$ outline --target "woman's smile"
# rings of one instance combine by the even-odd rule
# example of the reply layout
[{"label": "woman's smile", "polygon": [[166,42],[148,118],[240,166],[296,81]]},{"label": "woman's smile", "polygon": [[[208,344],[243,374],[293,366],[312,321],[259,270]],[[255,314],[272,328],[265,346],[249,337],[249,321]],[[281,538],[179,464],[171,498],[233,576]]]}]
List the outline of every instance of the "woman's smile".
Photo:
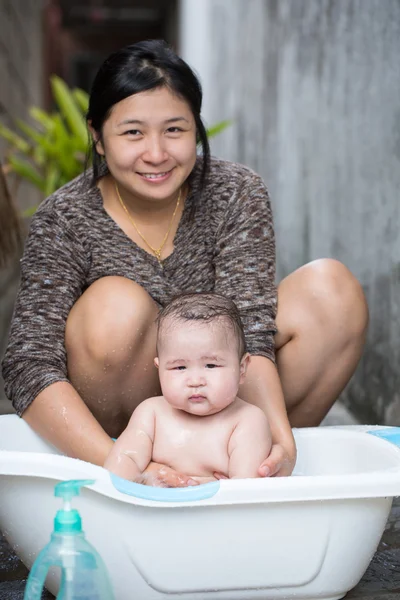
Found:
[{"label": "woman's smile", "polygon": [[173,200],[193,169],[196,159],[196,127],[193,115],[187,102],[164,87],[129,96],[115,105],[103,128],[101,142],[97,148],[106,158],[109,169],[120,190],[125,203],[132,209],[149,202]]},{"label": "woman's smile", "polygon": [[173,170],[174,169],[170,169],[170,170],[162,172],[155,173],[151,172],[147,173],[142,173],[138,172],[137,174],[143,179],[147,182],[148,182],[154,185],[155,184],[159,184],[164,182],[169,179],[172,174]]}]

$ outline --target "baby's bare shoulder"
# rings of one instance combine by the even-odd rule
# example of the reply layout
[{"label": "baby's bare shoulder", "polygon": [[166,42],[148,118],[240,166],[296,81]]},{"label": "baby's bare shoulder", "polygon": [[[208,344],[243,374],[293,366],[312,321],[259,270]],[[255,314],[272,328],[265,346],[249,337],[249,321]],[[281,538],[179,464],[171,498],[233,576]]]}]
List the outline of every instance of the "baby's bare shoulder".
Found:
[{"label": "baby's bare shoulder", "polygon": [[241,420],[245,419],[258,421],[262,421],[267,420],[265,413],[260,408],[241,399],[237,397],[237,406],[236,413],[237,417]]},{"label": "baby's bare shoulder", "polygon": [[166,401],[163,396],[154,396],[156,397],[152,397],[148,398],[141,402],[142,403],[138,406],[144,405],[149,406],[160,406],[166,403]]},{"label": "baby's bare shoulder", "polygon": [[156,413],[160,412],[165,401],[163,397],[151,397],[142,401],[135,409],[131,417],[135,417],[146,415],[152,413]]}]

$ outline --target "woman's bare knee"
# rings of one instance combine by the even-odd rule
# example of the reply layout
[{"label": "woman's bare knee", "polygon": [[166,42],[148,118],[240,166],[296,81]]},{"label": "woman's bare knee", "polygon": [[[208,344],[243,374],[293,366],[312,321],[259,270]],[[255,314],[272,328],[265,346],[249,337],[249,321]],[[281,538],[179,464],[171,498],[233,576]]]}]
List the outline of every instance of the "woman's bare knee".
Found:
[{"label": "woman's bare knee", "polygon": [[307,264],[283,280],[278,290],[278,310],[277,321],[278,333],[276,337],[277,361],[286,403],[292,426],[316,425],[320,422],[352,376],[362,353],[368,321],[368,311],[364,293],[358,281],[346,267],[338,261],[330,259],[323,259]]},{"label": "woman's bare knee", "polygon": [[106,277],[98,280],[89,287],[73,307],[67,320],[66,333],[66,347],[69,360],[78,354],[81,359],[83,353],[90,362],[107,362],[108,367],[123,365],[135,354],[147,335],[155,335],[155,321],[157,314],[157,306],[145,290],[135,282],[122,277]]},{"label": "woman's bare knee", "polygon": [[349,339],[364,338],[368,323],[368,308],[364,293],[359,282],[345,265],[335,259],[319,259],[302,267],[283,280],[278,289],[278,307],[277,324],[278,328],[277,343],[277,348],[306,329],[311,334],[310,328],[316,328],[327,333],[333,331]]}]

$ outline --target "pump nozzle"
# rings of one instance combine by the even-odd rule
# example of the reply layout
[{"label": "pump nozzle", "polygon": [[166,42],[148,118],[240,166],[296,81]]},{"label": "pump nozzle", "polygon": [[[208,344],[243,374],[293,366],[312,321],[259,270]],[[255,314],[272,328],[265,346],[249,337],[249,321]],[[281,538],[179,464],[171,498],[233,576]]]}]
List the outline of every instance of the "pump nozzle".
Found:
[{"label": "pump nozzle", "polygon": [[79,495],[81,487],[92,485],[96,482],[93,480],[69,480],[56,484],[55,489],[54,495],[57,497],[63,497],[67,501],[71,500],[72,497]]},{"label": "pump nozzle", "polygon": [[80,491],[83,486],[95,484],[95,480],[69,480],[56,484],[54,493],[56,497],[62,497],[64,500],[64,505],[63,509],[57,512],[54,522],[54,531],[58,533],[78,533],[82,531],[81,519],[77,509],[71,509],[71,501],[72,497],[79,495]]}]

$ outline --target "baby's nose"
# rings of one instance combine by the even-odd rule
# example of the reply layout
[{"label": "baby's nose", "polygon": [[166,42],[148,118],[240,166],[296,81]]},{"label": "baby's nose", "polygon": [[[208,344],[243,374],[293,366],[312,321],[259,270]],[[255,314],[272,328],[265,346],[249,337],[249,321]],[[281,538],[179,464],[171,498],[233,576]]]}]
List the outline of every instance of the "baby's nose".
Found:
[{"label": "baby's nose", "polygon": [[205,378],[199,373],[192,373],[189,377],[189,386],[193,387],[204,386],[205,384]]}]

